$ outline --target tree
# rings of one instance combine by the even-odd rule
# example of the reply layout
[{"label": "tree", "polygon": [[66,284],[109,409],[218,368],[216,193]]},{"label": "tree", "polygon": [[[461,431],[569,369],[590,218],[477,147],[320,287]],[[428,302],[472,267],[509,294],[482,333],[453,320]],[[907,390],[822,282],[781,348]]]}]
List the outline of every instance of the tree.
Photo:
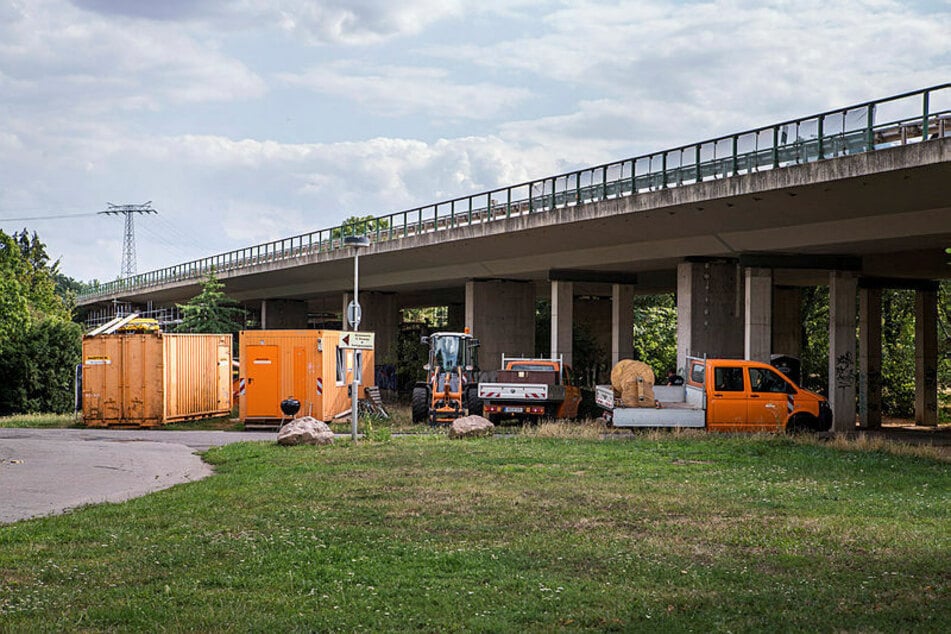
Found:
[{"label": "tree", "polygon": [[231,298],[227,297],[223,291],[225,284],[218,280],[212,270],[203,283],[201,293],[189,300],[186,304],[177,306],[183,311],[183,321],[176,327],[175,332],[186,333],[206,333],[235,334],[240,330],[247,316],[246,311],[238,306],[238,302]]},{"label": "tree", "polygon": [[334,239],[343,237],[352,236],[367,235],[376,231],[385,229],[389,227],[389,222],[385,219],[377,218],[371,215],[365,216],[352,216],[348,218],[343,222],[341,227],[334,228],[331,235]]},{"label": "tree", "polygon": [[81,356],[81,327],[71,321],[71,303],[56,291],[58,262],[51,264],[45,247],[35,232],[31,235],[25,230],[10,236],[0,230],[0,414],[39,412],[68,412],[73,404],[73,371]]},{"label": "tree", "polygon": [[636,296],[634,302],[633,335],[634,358],[644,362],[651,366],[658,377],[666,377],[666,370],[674,368],[677,372],[684,373],[684,368],[677,368],[677,313],[673,292],[668,294],[647,296]]}]

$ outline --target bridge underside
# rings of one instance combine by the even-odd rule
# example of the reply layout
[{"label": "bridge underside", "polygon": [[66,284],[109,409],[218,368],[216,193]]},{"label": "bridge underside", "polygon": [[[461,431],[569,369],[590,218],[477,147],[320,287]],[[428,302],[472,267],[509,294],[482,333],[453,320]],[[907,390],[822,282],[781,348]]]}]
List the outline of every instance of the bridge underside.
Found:
[{"label": "bridge underside", "polygon": [[[919,382],[918,419],[927,425],[936,423],[936,385],[927,379],[936,367],[935,290],[926,281],[947,278],[951,272],[944,249],[951,244],[951,137],[879,151],[594,202],[370,245],[360,256],[361,301],[370,326],[394,331],[401,307],[450,306],[457,323],[463,320],[483,342],[483,366],[495,366],[502,353],[532,352],[535,332],[525,313],[538,297],[550,300],[553,309],[551,352],[571,356],[570,323],[580,318],[600,328],[614,360],[630,354],[630,304],[635,293],[677,292],[679,355],[704,354],[768,359],[772,352],[796,353],[790,329],[799,325],[790,315],[798,311],[796,287],[829,285],[834,316],[830,324],[830,393],[839,430],[853,427],[857,392],[861,394],[863,425],[879,424],[880,327],[874,318],[881,287],[913,287],[918,297]],[[337,250],[220,274],[229,295],[285,325],[309,314],[339,314],[352,285],[352,254]],[[158,286],[114,299],[158,306],[183,301],[199,292],[198,283]],[[377,335],[386,359],[396,335]],[[856,358],[856,321],[861,325],[863,357]],[[862,314],[853,310],[860,295]]]}]

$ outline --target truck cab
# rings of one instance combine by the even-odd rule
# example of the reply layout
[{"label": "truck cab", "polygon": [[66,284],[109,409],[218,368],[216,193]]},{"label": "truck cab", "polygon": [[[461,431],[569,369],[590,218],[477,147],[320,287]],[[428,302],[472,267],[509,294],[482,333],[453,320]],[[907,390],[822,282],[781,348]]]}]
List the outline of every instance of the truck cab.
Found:
[{"label": "truck cab", "polygon": [[831,428],[832,416],[827,400],[818,394],[798,386],[777,369],[767,364],[753,361],[722,359],[711,359],[704,362],[693,360],[689,363],[687,382],[696,385],[699,377],[705,387],[707,428],[712,431],[741,431],[746,432],[769,431],[826,431]]}]

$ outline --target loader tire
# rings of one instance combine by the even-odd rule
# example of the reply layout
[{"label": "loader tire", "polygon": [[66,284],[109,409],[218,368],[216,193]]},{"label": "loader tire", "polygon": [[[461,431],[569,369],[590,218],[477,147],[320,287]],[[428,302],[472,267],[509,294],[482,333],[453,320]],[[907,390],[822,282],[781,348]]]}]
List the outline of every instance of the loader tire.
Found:
[{"label": "loader tire", "polygon": [[429,417],[430,400],[428,388],[420,386],[413,388],[412,397],[412,423],[419,423],[428,421]]},{"label": "loader tire", "polygon": [[483,413],[483,405],[482,401],[478,396],[478,386],[471,386],[466,390],[465,397],[466,401],[465,405],[469,415],[476,415],[481,416]]}]

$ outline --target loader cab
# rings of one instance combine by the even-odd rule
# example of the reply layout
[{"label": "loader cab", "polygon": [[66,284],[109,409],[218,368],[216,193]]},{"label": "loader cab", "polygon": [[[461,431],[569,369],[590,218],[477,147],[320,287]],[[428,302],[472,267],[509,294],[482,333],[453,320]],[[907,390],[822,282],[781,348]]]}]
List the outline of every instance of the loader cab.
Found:
[{"label": "loader cab", "polygon": [[428,362],[425,369],[429,372],[437,368],[444,372],[460,368],[465,372],[470,373],[478,369],[477,356],[477,349],[480,342],[467,333],[445,332],[438,332],[421,338],[421,344],[429,346]]}]

